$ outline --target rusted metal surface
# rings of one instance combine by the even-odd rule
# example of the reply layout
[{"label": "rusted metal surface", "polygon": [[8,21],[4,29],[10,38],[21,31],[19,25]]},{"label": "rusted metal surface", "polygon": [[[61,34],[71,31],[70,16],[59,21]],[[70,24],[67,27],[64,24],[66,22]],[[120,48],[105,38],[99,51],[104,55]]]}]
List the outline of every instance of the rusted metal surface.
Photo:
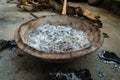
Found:
[{"label": "rusted metal surface", "polygon": [[[86,20],[80,18],[67,16],[55,15],[53,16],[44,16],[37,19],[35,19],[31,20],[26,23],[23,24],[16,30],[15,35],[14,37],[17,44],[20,49],[29,54],[37,57],[43,60],[51,62],[65,62],[73,59],[76,58],[83,56],[87,54],[89,54],[97,50],[103,43],[103,37],[99,29],[95,26],[94,26],[91,24],[87,22],[86,21]],[[53,25],[71,25],[71,27],[75,28],[73,29],[81,30],[87,33],[88,39],[91,45],[92,46],[83,50],[70,52],[68,53],[61,54],[57,54],[53,52],[46,53],[46,52],[39,51],[27,45],[27,38],[26,36],[28,35],[28,31],[30,30],[35,31],[40,24],[43,24],[47,22],[49,22]]]}]

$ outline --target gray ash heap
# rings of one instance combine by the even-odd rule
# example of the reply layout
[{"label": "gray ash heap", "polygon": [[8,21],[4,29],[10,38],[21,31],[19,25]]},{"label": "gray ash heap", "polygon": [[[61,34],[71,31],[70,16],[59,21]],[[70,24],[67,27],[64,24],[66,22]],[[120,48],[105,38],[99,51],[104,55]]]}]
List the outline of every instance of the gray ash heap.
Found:
[{"label": "gray ash heap", "polygon": [[39,26],[37,30],[34,32],[30,32],[28,35],[28,39],[27,44],[32,47],[36,49],[37,50],[47,52],[49,52],[64,53],[73,51],[82,50],[86,48],[90,47],[90,44],[87,37],[87,34],[84,32],[83,31],[74,29],[68,25],[66,26],[55,26],[51,25],[48,23],[45,24],[40,26]]},{"label": "gray ash heap", "polygon": [[51,72],[49,73],[50,79],[51,80],[93,80],[91,76],[90,71],[87,69],[77,70],[73,69],[69,69],[67,70],[60,70],[55,72]]}]

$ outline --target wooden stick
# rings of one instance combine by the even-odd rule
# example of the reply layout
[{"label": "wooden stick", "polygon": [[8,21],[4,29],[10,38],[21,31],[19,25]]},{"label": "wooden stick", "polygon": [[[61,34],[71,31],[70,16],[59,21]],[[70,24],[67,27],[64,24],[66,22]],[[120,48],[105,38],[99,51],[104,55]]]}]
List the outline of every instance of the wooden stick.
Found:
[{"label": "wooden stick", "polygon": [[67,0],[64,0],[62,12],[63,15],[66,15],[66,12]]},{"label": "wooden stick", "polygon": [[39,17],[35,15],[31,12],[30,11],[30,15],[34,17],[34,18],[38,18]]}]

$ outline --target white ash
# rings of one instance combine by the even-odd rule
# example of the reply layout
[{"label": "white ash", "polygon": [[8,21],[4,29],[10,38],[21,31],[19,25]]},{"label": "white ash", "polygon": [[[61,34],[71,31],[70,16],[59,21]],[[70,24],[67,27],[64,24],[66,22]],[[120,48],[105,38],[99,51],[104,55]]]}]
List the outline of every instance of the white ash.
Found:
[{"label": "white ash", "polygon": [[104,63],[110,64],[114,64],[116,62],[112,61],[107,61],[101,58],[106,58],[102,55],[106,52],[104,50],[100,52],[99,51],[98,56],[102,61]]},{"label": "white ash", "polygon": [[32,47],[40,51],[51,52],[51,51],[53,52],[62,53],[74,51],[78,50],[82,50],[86,48],[90,47],[90,44],[88,40],[87,35],[86,33],[80,30],[73,29],[72,27],[68,26],[55,26],[49,24],[49,23],[45,23],[47,24],[42,25],[39,27],[38,28],[36,32],[33,32],[29,33],[28,38],[28,42],[27,44]]},{"label": "white ash", "polygon": [[82,79],[78,77],[74,72],[68,73],[64,73],[60,71],[56,73],[50,73],[50,75],[55,75],[56,78],[61,78],[62,76],[65,77],[65,80],[80,80]]},{"label": "white ash", "polygon": [[117,62],[111,61],[107,61],[101,58],[106,58],[102,55],[105,53],[105,50],[102,50],[102,51],[98,53],[98,56],[103,63],[107,64],[111,64],[113,67],[118,69],[119,71],[120,69],[120,64],[115,63]]}]

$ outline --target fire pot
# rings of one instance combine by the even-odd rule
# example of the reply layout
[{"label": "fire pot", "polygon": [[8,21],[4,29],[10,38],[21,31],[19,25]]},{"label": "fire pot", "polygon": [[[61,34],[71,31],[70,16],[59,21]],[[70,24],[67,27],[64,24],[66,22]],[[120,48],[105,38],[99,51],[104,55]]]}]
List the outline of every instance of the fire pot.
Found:
[{"label": "fire pot", "polygon": [[[103,43],[103,34],[102,36],[100,29],[95,26],[94,26],[86,21],[85,19],[80,18],[76,17],[72,17],[64,15],[54,15],[50,16],[43,16],[39,18],[31,20],[21,25],[15,32],[15,37],[14,35],[15,41],[20,49],[28,54],[39,58],[42,60],[50,62],[58,62],[56,63],[63,62],[67,62],[72,60],[76,58],[80,58],[80,57],[85,55],[88,54],[92,53],[98,49],[100,48]],[[78,30],[82,30],[82,31],[86,32],[87,36],[91,46],[85,49],[76,51],[72,51],[68,53],[60,54],[51,52],[47,53],[48,52],[39,51],[33,48],[28,45],[27,46],[27,41],[28,37],[27,39],[28,32],[31,30],[35,30],[33,31],[37,30],[38,26],[46,23],[47,22],[51,23],[51,24],[56,26],[61,25],[69,25],[73,28]]]}]

